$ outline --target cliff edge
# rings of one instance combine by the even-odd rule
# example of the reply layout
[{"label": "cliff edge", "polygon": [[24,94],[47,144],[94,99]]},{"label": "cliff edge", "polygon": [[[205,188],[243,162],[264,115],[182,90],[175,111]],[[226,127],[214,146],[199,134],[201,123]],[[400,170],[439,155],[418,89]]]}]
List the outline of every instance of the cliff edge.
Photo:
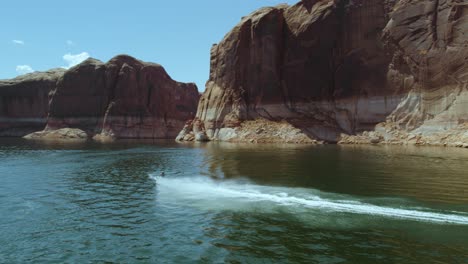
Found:
[{"label": "cliff edge", "polygon": [[[416,134],[420,141],[438,133],[456,133],[463,131],[468,115],[466,96],[468,76],[468,7],[466,1],[436,0],[401,1],[361,0],[304,0],[292,6],[283,5],[260,9],[247,16],[218,44],[212,47],[210,76],[198,107],[196,118],[188,123],[178,136],[177,140],[205,140],[275,142],[303,142],[304,135],[312,142],[327,142],[358,143],[364,137],[368,142],[403,142],[400,135],[404,132],[410,137]],[[264,127],[284,124],[297,131],[297,139],[286,137],[274,129],[270,132]],[[259,122],[254,131],[245,128],[244,123]]]},{"label": "cliff edge", "polygon": [[186,120],[194,117],[199,96],[196,84],[175,82],[160,65],[141,61],[126,55],[119,55],[105,63],[91,58],[66,71],[61,70],[25,75],[9,81],[0,81],[0,96],[2,104],[0,115],[6,122],[1,122],[3,135],[22,136],[32,139],[73,139],[86,140],[92,137],[96,140],[104,141],[122,138],[135,139],[175,138],[179,130],[183,127]]}]

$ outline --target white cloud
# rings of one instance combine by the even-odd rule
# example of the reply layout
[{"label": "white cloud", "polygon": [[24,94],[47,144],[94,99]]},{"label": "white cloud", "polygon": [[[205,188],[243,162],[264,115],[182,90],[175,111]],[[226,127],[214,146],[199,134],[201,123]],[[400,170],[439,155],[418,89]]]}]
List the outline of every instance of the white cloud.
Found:
[{"label": "white cloud", "polygon": [[15,44],[21,45],[25,45],[25,42],[21,40],[13,40],[11,41]]},{"label": "white cloud", "polygon": [[27,65],[19,65],[15,67],[17,68],[16,69],[17,73],[21,74],[25,74],[29,73],[34,72],[34,71],[31,66]]},{"label": "white cloud", "polygon": [[83,52],[78,54],[73,54],[69,53],[64,55],[63,57],[64,61],[69,65],[63,67],[67,69],[79,64],[90,57],[89,53],[85,52]]},{"label": "white cloud", "polygon": [[73,46],[76,44],[71,40],[67,40],[66,43],[68,46]]}]

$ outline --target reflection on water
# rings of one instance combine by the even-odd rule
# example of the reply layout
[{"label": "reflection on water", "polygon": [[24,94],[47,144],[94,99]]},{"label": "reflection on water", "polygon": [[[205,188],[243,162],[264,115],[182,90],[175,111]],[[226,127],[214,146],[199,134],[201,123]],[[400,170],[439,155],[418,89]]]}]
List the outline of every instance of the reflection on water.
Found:
[{"label": "reflection on water", "polygon": [[229,144],[177,144],[165,141],[151,142],[121,142],[111,145],[38,143],[16,140],[0,140],[0,263],[46,262],[236,263],[468,263],[468,196],[465,191],[468,186],[468,151],[462,149],[387,147],[361,146],[357,147]]},{"label": "reflection on water", "polygon": [[447,148],[380,146],[321,146],[317,147],[305,146],[283,145],[278,146],[272,145],[259,146],[251,145],[213,144],[207,146],[205,163],[209,165],[209,172],[212,177],[236,177],[240,175],[247,176],[260,183],[294,187],[311,187],[326,191],[356,195],[375,196],[390,196],[395,195],[435,202],[448,203],[468,204],[468,173],[468,151],[461,149]]}]

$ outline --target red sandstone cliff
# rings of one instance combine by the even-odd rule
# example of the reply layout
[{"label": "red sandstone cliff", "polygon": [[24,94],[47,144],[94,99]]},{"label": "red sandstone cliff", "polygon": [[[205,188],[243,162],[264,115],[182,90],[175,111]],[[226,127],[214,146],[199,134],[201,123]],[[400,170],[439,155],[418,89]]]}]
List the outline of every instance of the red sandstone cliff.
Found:
[{"label": "red sandstone cliff", "polygon": [[44,128],[46,124],[49,106],[48,105],[48,94],[55,86],[57,81],[63,74],[66,71],[62,69],[57,69],[44,72],[39,72],[28,74],[9,80],[0,80],[0,136],[16,137],[20,137],[33,132]]},{"label": "red sandstone cliff", "polygon": [[[193,118],[195,113],[199,95],[196,85],[177,82],[171,79],[162,66],[137,60],[129,56],[122,55],[116,57],[105,63],[93,59],[89,59],[61,74],[47,80],[39,79],[30,80],[28,76],[22,77],[21,85],[31,93],[31,99],[40,102],[32,107],[26,103],[22,105],[15,104],[16,108],[4,114],[11,120],[17,120],[18,113],[26,113],[31,116],[40,116],[40,125],[33,127],[43,131],[31,134],[27,138],[76,138],[85,139],[89,137],[93,137],[98,140],[104,140],[120,138],[174,138],[187,120]],[[0,96],[10,104],[14,104],[12,100],[6,97],[5,87],[0,87]],[[47,105],[45,95],[50,94]],[[22,136],[23,132],[16,134]]]},{"label": "red sandstone cliff", "polygon": [[[443,145],[468,147],[468,2],[464,0],[420,0],[418,1],[398,1],[383,32],[383,38],[387,50],[392,57],[387,76],[389,83],[396,88],[409,91],[393,112],[387,117],[386,122],[379,124],[372,133],[374,138],[378,137],[384,143],[400,144],[405,143],[424,145]],[[369,143],[368,133],[350,137],[343,137],[342,143]]]},{"label": "red sandstone cliff", "polygon": [[[375,0],[304,0],[295,5],[263,8],[247,16],[218,44],[212,47],[210,77],[199,104],[195,122],[190,122],[178,136],[178,140],[228,140],[239,141],[263,139],[270,141],[295,141],[290,137],[276,133],[274,126],[268,135],[268,124],[289,125],[291,129],[299,129],[295,133],[309,138],[334,142],[341,140],[348,135],[355,135],[368,130],[385,121],[384,134],[372,135],[380,140],[392,140],[394,130],[414,131],[419,128],[423,134],[432,130],[449,130],[464,124],[468,118],[468,108],[465,94],[468,72],[468,2],[461,0],[419,0],[415,1]],[[252,122],[259,122],[258,128]]]}]

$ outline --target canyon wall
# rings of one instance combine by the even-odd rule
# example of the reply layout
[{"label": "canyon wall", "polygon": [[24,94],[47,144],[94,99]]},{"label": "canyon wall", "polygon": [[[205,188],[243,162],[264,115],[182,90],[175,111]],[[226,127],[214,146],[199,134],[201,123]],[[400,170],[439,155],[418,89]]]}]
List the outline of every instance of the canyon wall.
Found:
[{"label": "canyon wall", "polygon": [[[446,145],[464,147],[468,147],[468,2],[463,0],[422,0],[418,1],[399,1],[394,7],[382,36],[387,52],[393,56],[388,68],[388,81],[393,86],[405,90],[409,89],[405,97],[383,123],[377,125],[370,137],[379,138],[384,143],[407,143],[423,145]],[[353,136],[345,136],[341,139],[343,143],[369,143],[369,134],[364,133]]]},{"label": "canyon wall", "polygon": [[[247,16],[218,44],[211,48],[211,69],[205,92],[200,99],[196,119],[188,124],[178,136],[178,140],[221,140],[242,141],[255,139],[268,138],[274,141],[284,141],[283,135],[272,136],[264,123],[279,123],[301,130],[296,134],[313,139],[331,142],[354,141],[349,135],[359,135],[378,126],[383,134],[373,135],[381,140],[391,140],[396,130],[415,131],[420,134],[451,129],[463,125],[468,116],[465,94],[468,71],[467,67],[468,13],[466,0],[419,0],[415,1],[399,0],[304,0],[292,6],[283,5],[261,9]],[[261,119],[257,128],[250,124]],[[255,131],[245,131],[254,127]],[[252,132],[258,136],[251,137]]]},{"label": "canyon wall", "polygon": [[[27,136],[27,138],[44,139],[66,138],[85,139],[92,137],[97,140],[111,140],[121,138],[139,139],[144,138],[175,138],[178,132],[184,125],[186,120],[194,117],[199,96],[196,85],[191,83],[180,83],[171,79],[162,66],[156,64],[143,62],[126,55],[120,55],[104,63],[94,59],[89,59],[61,74],[49,83],[40,82],[35,86],[31,86],[27,76],[23,77],[22,85],[32,92],[31,97],[42,104],[36,107],[41,110],[37,113],[41,118],[40,131]],[[26,112],[32,115],[37,111],[20,104],[15,111],[10,111],[7,115],[12,121],[17,117],[16,113]],[[0,94],[5,93],[5,88],[0,87]],[[11,90],[15,94],[19,90]],[[11,103],[9,99],[5,100]]]},{"label": "canyon wall", "polygon": [[410,86],[411,91],[390,118],[404,129],[418,129],[428,131],[438,131],[452,128],[467,121],[468,115],[467,87],[468,81],[468,1],[459,0],[427,0],[425,1],[401,1],[395,6],[383,36],[389,51],[393,54],[392,62],[389,68],[389,78],[394,86],[401,87],[406,84]]},{"label": "canyon wall", "polygon": [[171,79],[162,66],[155,64],[142,62],[128,56],[118,56],[105,63],[90,59],[66,72],[58,82],[56,88],[51,91],[50,112],[46,130],[54,130],[66,127],[78,128],[90,134],[103,138],[174,138],[187,119],[193,118],[199,97],[199,93],[195,84],[180,83]]},{"label": "canyon wall", "polygon": [[57,69],[39,73],[33,73],[25,75],[9,80],[0,80],[0,136],[15,137],[20,137],[33,132],[43,129],[47,122],[47,118],[49,107],[48,94],[55,86],[57,81],[63,74],[66,71],[62,69]]}]

